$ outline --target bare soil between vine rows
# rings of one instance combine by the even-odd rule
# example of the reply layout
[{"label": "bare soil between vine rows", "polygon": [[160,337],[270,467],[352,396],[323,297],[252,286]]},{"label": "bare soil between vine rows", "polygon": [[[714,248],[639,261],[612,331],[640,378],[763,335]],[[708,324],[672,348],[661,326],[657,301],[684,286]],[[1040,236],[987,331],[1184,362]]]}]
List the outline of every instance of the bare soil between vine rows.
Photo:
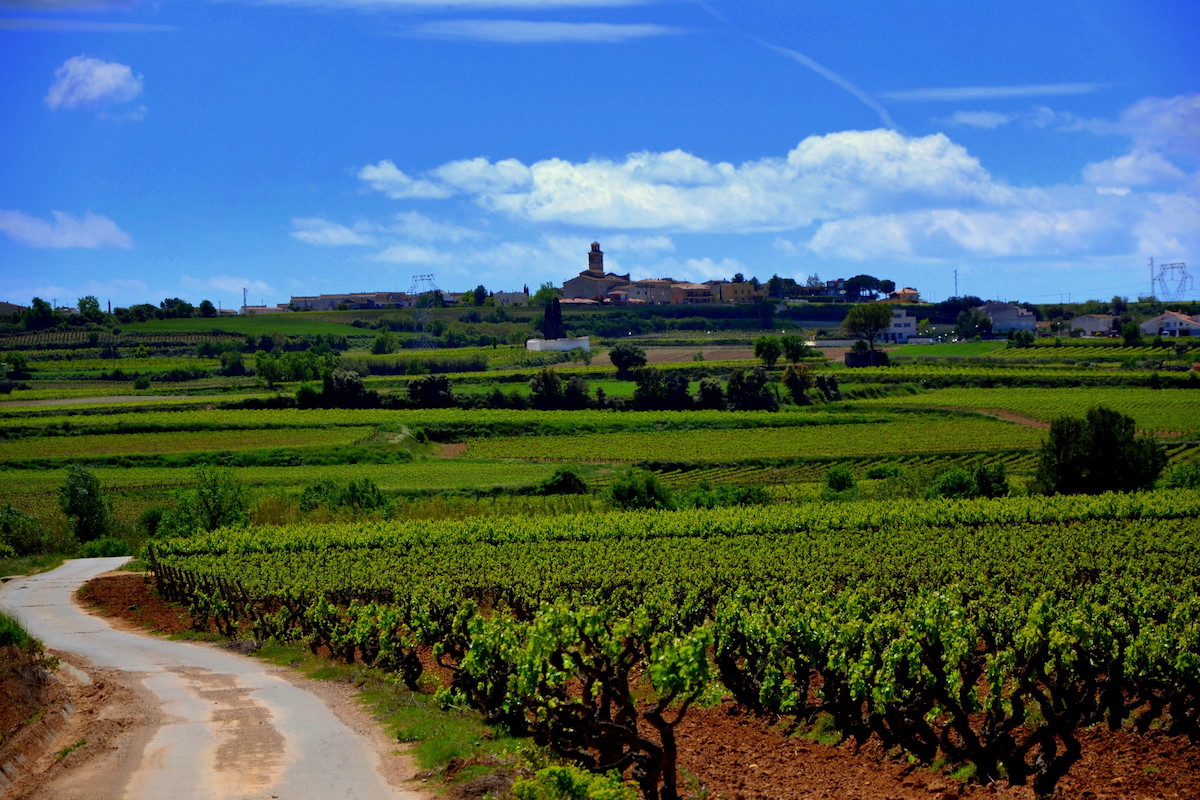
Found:
[{"label": "bare soil between vine rows", "polygon": [[[729,702],[713,708],[692,708],[677,731],[684,796],[752,800],[937,800],[964,799],[1033,800],[1032,789],[1003,784],[981,785],[955,780],[947,775],[886,754],[875,741],[858,747],[848,741],[831,747],[799,736],[788,736],[783,725],[745,713]],[[1193,800],[1200,797],[1200,747],[1181,737],[1170,737],[1158,732],[1141,735],[1098,728],[1082,731],[1083,757],[1060,784],[1053,797],[1063,800]],[[166,633],[188,630],[189,621],[180,608],[157,597],[148,578],[133,574],[111,574],[89,583],[82,601],[99,612]]]}]

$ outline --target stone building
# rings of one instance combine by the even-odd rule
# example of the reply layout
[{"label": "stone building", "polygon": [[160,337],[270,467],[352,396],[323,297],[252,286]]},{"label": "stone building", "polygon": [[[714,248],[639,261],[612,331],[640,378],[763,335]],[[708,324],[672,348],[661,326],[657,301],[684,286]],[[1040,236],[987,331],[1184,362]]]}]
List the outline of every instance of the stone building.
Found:
[{"label": "stone building", "polygon": [[621,275],[604,271],[603,253],[598,242],[592,242],[588,257],[588,268],[577,276],[564,282],[562,294],[564,299],[588,299],[603,302],[609,293],[619,288],[626,289],[631,283],[629,274]]}]

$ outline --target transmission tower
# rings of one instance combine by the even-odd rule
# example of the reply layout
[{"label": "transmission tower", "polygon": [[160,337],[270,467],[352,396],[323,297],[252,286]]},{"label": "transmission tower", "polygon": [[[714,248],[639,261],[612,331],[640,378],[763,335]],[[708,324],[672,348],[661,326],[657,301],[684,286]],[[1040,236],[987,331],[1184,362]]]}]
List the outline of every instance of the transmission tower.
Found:
[{"label": "transmission tower", "polygon": [[1184,262],[1176,262],[1158,265],[1156,270],[1152,257],[1150,263],[1153,293],[1159,300],[1166,302],[1177,302],[1183,299],[1187,291],[1193,286],[1193,279],[1188,271]]},{"label": "transmission tower", "polygon": [[409,294],[413,301],[414,321],[418,348],[436,348],[437,342],[428,332],[430,317],[428,300],[437,289],[434,274],[418,274],[413,276]]}]

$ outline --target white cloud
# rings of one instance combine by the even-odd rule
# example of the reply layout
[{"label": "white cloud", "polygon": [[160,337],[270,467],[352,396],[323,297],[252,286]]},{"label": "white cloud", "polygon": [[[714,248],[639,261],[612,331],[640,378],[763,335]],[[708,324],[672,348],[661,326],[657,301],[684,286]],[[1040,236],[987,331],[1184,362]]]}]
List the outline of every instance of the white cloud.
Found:
[{"label": "white cloud", "polygon": [[1007,124],[1012,121],[1013,115],[1004,113],[987,111],[957,111],[947,117],[934,119],[945,124],[990,129],[994,129]]},{"label": "white cloud", "polygon": [[393,263],[412,264],[432,264],[445,262],[449,259],[448,255],[432,248],[423,247],[404,243],[391,245],[383,251],[373,256],[373,260]]},{"label": "white cloud", "polygon": [[684,30],[667,26],[652,24],[581,23],[547,21],[505,20],[474,19],[470,20],[442,20],[423,23],[410,29],[417,35],[438,38],[507,43],[545,43],[566,42],[589,43],[612,43],[682,34]]},{"label": "white cloud", "polygon": [[1194,161],[1200,161],[1200,93],[1191,93],[1168,98],[1147,98],[1133,105],[1122,114],[1117,126],[1121,132],[1131,136],[1138,147],[1186,157]]},{"label": "white cloud", "polygon": [[506,159],[493,163],[481,157],[450,162],[433,170],[429,174],[449,190],[462,193],[475,194],[485,194],[516,191],[527,187],[531,181],[530,169],[515,159]]},{"label": "white cloud", "polygon": [[1113,84],[1099,83],[1059,83],[998,86],[932,87],[880,93],[880,97],[893,102],[914,101],[939,102],[956,102],[976,100],[1004,99],[1049,96],[1070,96],[1088,94],[1110,88]]},{"label": "white cloud", "polygon": [[540,225],[551,222],[606,229],[748,232],[754,230],[788,230],[853,211],[889,209],[896,204],[928,203],[934,200],[972,202],[991,200],[1006,193],[966,151],[943,135],[912,138],[887,130],[844,132],[807,138],[783,158],[767,158],[738,165],[709,162],[681,151],[632,153],[622,161],[598,159],[577,163],[552,158],[525,166],[511,159],[494,163],[482,158],[452,162],[416,180],[404,174],[389,161],[361,169],[359,175],[374,188],[394,198],[447,196],[464,192],[485,208]]},{"label": "white cloud", "polygon": [[19,243],[32,247],[45,248],[76,248],[97,249],[114,247],[121,248],[131,248],[133,244],[132,238],[108,218],[87,211],[81,219],[60,211],[51,211],[52,220],[48,221],[16,210],[0,210],[0,231]]},{"label": "white cloud", "polygon": [[69,58],[55,72],[55,80],[44,99],[47,106],[52,109],[102,108],[112,104],[127,102],[135,98],[142,90],[141,76],[134,76],[129,66],[82,55]]},{"label": "white cloud", "polygon": [[320,218],[293,218],[292,223],[294,229],[290,236],[306,243],[321,246],[371,245],[375,243],[375,239],[367,231],[367,225],[359,224],[351,228]]},{"label": "white cloud", "polygon": [[417,212],[402,212],[395,215],[395,224],[386,229],[409,238],[425,241],[441,241],[458,242],[481,238],[483,234],[469,228],[452,223],[438,221]]},{"label": "white cloud", "polygon": [[1158,153],[1138,148],[1126,155],[1102,162],[1088,164],[1083,171],[1083,176],[1086,181],[1094,185],[1109,187],[1126,187],[1156,185],[1178,183],[1186,178],[1185,173]]},{"label": "white cloud", "polygon": [[418,198],[445,198],[452,194],[451,190],[428,181],[413,179],[397,168],[391,160],[382,160],[378,164],[363,166],[358,173],[358,177],[366,182],[374,189],[383,193],[393,199]]}]

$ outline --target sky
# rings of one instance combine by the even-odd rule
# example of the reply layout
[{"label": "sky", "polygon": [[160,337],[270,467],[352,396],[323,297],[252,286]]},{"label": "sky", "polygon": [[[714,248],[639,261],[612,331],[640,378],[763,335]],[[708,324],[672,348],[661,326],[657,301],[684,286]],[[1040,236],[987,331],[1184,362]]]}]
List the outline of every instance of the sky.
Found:
[{"label": "sky", "polygon": [[[1200,300],[1200,6],[1193,0],[905,0],[0,0],[0,300],[25,304],[36,295],[66,306],[89,294],[115,307],[176,297],[223,306],[285,303],[295,294],[409,290],[425,274],[443,291],[513,291],[564,282],[586,268],[590,241],[600,241],[607,269],[635,278],[707,279],[874,275],[938,300],[957,294],[1040,303],[1148,295]],[[1184,263],[1197,280],[1189,287],[1169,268],[1166,289],[1151,287],[1154,265]]]}]

